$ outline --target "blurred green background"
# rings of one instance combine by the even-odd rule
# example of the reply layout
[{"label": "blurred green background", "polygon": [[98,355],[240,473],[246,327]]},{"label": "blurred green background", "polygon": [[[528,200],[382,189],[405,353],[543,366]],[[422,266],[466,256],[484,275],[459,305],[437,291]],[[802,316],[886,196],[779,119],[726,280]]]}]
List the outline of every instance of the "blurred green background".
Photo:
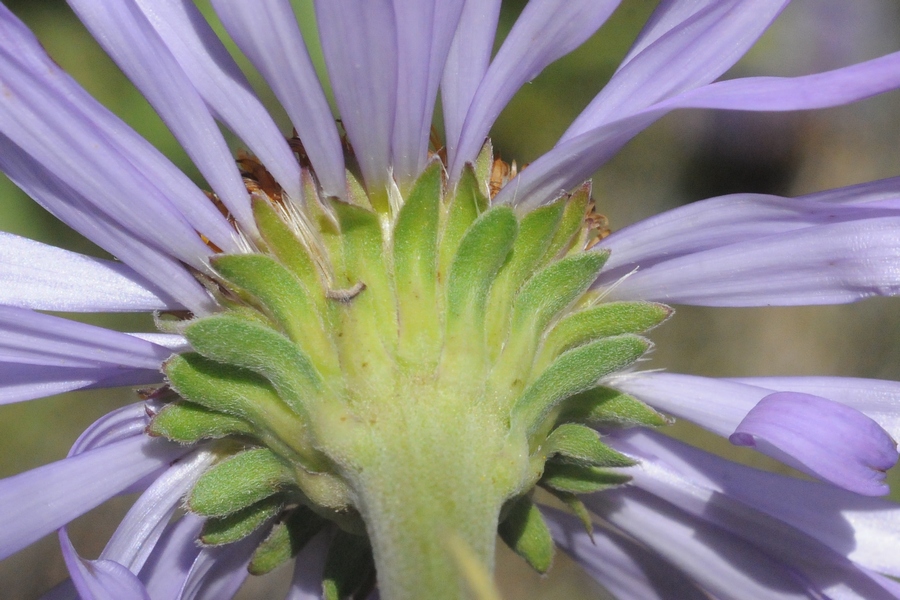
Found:
[{"label": "blurred green background", "polygon": [[[663,119],[632,142],[594,177],[594,196],[615,229],[670,208],[707,197],[740,191],[796,195],[900,174],[900,94],[895,92],[857,105],[804,114],[761,114],[681,112]],[[877,299],[846,306],[795,308],[725,309],[677,307],[677,316],[652,335],[657,346],[649,367],[710,376],[796,375],[836,375],[900,380],[900,300]],[[610,21],[589,42],[525,86],[502,115],[492,133],[495,150],[505,159],[527,164],[547,150],[608,79],[656,3],[650,0],[625,0]],[[763,74],[796,75],[840,66],[900,49],[900,5],[890,0],[798,0],[728,76]],[[163,151],[202,186],[201,177],[147,103],[116,68],[60,0],[20,0],[6,4],[33,29],[52,57],[103,103]],[[28,403],[0,406],[0,476],[8,476],[62,458],[82,429],[111,409],[136,400],[133,391],[129,389],[72,393]],[[603,597],[604,592],[561,555],[548,578],[537,577],[501,548],[497,569],[506,599]],[[105,256],[104,252],[51,217],[4,178],[0,180],[0,229],[92,255]],[[0,597],[34,599],[66,576],[55,536],[48,537],[0,564]],[[132,499],[123,497],[97,509],[71,526],[73,541],[86,557],[96,556]],[[781,469],[750,451],[740,450],[694,427],[678,423],[670,432],[742,462]],[[70,316],[125,331],[153,330],[147,315]],[[244,597],[279,597],[289,573],[285,570],[253,582]],[[238,57],[257,89],[287,133],[289,123],[260,78]],[[315,39],[308,0],[294,2],[309,42]],[[526,2],[505,2],[500,40]],[[208,2],[198,2],[208,15]]]}]

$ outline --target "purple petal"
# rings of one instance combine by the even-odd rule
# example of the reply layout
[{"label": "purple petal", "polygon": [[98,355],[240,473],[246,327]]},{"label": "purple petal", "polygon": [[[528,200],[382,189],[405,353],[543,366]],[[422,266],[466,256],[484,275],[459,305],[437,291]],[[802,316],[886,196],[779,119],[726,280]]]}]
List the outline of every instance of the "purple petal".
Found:
[{"label": "purple petal", "polygon": [[170,349],[130,335],[19,308],[0,306],[0,371],[3,376],[0,386],[0,402],[14,402],[84,387],[110,387],[161,382],[160,365],[173,353]]},{"label": "purple petal", "polygon": [[611,250],[611,254],[600,279],[608,283],[637,268],[644,269],[670,259],[736,243],[754,240],[769,235],[819,225],[900,214],[900,206],[894,206],[900,198],[900,177],[829,191],[825,196],[821,193],[793,198],[756,194],[736,194],[694,202],[654,216],[617,231],[603,240],[603,248]]},{"label": "purple petal", "polygon": [[726,380],[654,371],[633,373],[609,379],[609,385],[633,395],[660,411],[688,420],[722,437],[728,437],[752,408],[772,391]]},{"label": "purple petal", "polygon": [[396,107],[392,137],[392,165],[397,182],[411,184],[425,167],[434,107],[440,81],[449,49],[460,18],[464,0],[393,0],[397,31],[397,84]]},{"label": "purple petal", "polygon": [[317,534],[301,551],[294,560],[294,570],[292,583],[285,600],[317,600],[322,597],[322,579],[326,556],[332,537],[331,533],[326,529]]},{"label": "purple petal", "polygon": [[[92,98],[48,57],[32,34],[4,7],[0,7],[0,77],[9,92],[0,106],[2,133],[41,165],[73,189],[91,205],[137,234],[153,231],[164,231],[172,253],[191,265],[210,252],[195,233],[199,230],[225,251],[237,251],[233,229],[192,182],[145,140]],[[141,190],[141,201],[135,202],[134,190]]]},{"label": "purple petal", "polygon": [[563,550],[581,565],[587,573],[617,598],[632,598],[644,600],[708,600],[709,596],[688,579],[685,574],[643,546],[609,528],[596,528],[593,537],[589,536],[580,520],[554,509],[542,507],[542,511],[557,547]]},{"label": "purple petal", "polygon": [[[785,445],[780,437],[756,445],[757,450],[811,474],[860,493],[864,481],[872,481],[868,493],[884,493],[885,487],[880,481],[884,474],[877,470],[889,468],[897,458],[896,445],[887,433],[873,420],[854,408],[820,398],[804,412],[799,407],[784,414],[793,418],[784,421],[785,426],[802,430],[808,435],[816,434],[820,438],[826,433],[836,433],[826,439],[802,440],[795,433],[794,445]],[[634,395],[661,411],[689,420],[723,437],[728,437],[736,431],[743,433],[739,426],[763,399],[772,394],[772,390],[727,380],[657,372],[646,372],[627,375],[609,380],[610,385]],[[761,413],[763,417],[776,418],[780,416],[777,402],[774,407]],[[859,484],[850,483],[852,473],[858,474]],[[832,469],[821,461],[835,461]],[[825,454],[817,459],[817,451]],[[818,409],[823,412],[808,415]]]},{"label": "purple petal", "polygon": [[863,496],[827,484],[788,477],[737,464],[650,430],[633,429],[604,438],[615,448],[635,458],[654,473],[667,473],[669,481],[676,477],[716,493],[721,493],[784,522],[815,538],[849,559],[870,569],[896,576],[900,573],[900,506],[888,500]]},{"label": "purple petal", "polygon": [[160,476],[153,483],[140,497],[131,508],[119,525],[99,558],[113,561],[126,567],[134,573],[140,572],[156,545],[175,510],[179,507],[184,496],[188,493],[199,478],[216,461],[216,455],[206,450],[198,450],[176,462]]},{"label": "purple petal", "polygon": [[156,110],[225,205],[247,232],[255,232],[255,225],[250,208],[249,198],[229,149],[203,99],[189,78],[146,17],[131,0],[69,0],[69,4],[91,33]]},{"label": "purple petal", "polygon": [[134,483],[185,453],[188,449],[142,435],[137,435],[0,481],[0,506],[5,507],[0,513],[0,557],[5,558],[125,490]]},{"label": "purple petal", "polygon": [[900,252],[900,217],[880,217],[809,227],[685,255],[638,270],[615,284],[610,294],[611,299],[636,299],[711,306],[809,305],[847,303],[873,296],[888,296],[900,293],[900,272],[896,267]]},{"label": "purple petal", "polygon": [[301,140],[326,194],[343,197],[346,192],[343,152],[336,125],[298,26],[296,16],[287,0],[262,0],[255,2],[230,2],[223,0],[213,0],[213,5],[227,31],[263,76],[288,114]]},{"label": "purple petal", "polygon": [[255,550],[266,532],[263,528],[243,540],[222,546],[202,548],[193,563],[178,597],[181,600],[219,600],[232,598],[249,574],[247,567]]},{"label": "purple petal", "polygon": [[849,406],[863,413],[875,421],[895,439],[900,439],[900,382],[855,378],[829,377],[756,377],[754,378],[732,378],[733,381],[774,391],[790,391],[817,395]]},{"label": "purple petal", "polygon": [[341,118],[370,193],[382,194],[387,188],[391,154],[391,140],[396,104],[398,47],[395,15],[391,0],[368,0],[362,3],[352,0],[316,0],[315,7],[325,61]]},{"label": "purple petal", "polygon": [[72,579],[74,585],[81,597],[93,600],[149,600],[150,597],[137,577],[122,565],[111,560],[86,560],[81,558],[74,549],[64,527],[59,534],[63,557]]},{"label": "purple petal", "polygon": [[[0,168],[20,188],[57,217],[117,257],[157,287],[163,289],[177,301],[200,316],[215,310],[216,306],[209,294],[190,272],[173,255],[177,257],[177,240],[166,235],[165,241],[175,241],[174,248],[162,248],[143,236],[143,231],[139,234],[116,222],[96,207],[91,205],[84,197],[11,143],[8,138],[0,134]],[[203,245],[203,253],[193,254],[191,259],[181,256],[181,260],[203,270],[205,257],[213,251]]]},{"label": "purple petal", "polygon": [[678,568],[718,600],[799,600],[809,598],[807,586],[798,581],[792,568],[743,539],[696,516],[687,513],[658,498],[634,488],[592,495],[583,498],[592,511]]},{"label": "purple petal", "polygon": [[197,541],[205,519],[188,513],[167,527],[144,566],[139,575],[152,599],[173,599],[180,598],[180,591],[195,560],[201,549]]},{"label": "purple petal", "polygon": [[661,4],[611,80],[569,128],[559,141],[564,142],[581,134],[677,94],[709,83],[721,75],[742,57],[788,4],[788,0],[763,0],[750,3],[743,0],[714,0],[694,1],[674,0]]},{"label": "purple petal", "polygon": [[216,117],[243,140],[249,148],[263,163],[290,196],[299,200],[302,196],[300,185],[300,168],[285,139],[225,47],[194,4],[178,0],[136,0],[139,6]]},{"label": "purple petal", "polygon": [[0,231],[0,304],[43,310],[99,312],[183,309],[162,293],[125,265],[78,254]]},{"label": "purple petal", "polygon": [[88,451],[107,446],[114,443],[142,435],[145,431],[148,424],[148,403],[138,402],[115,410],[103,416],[88,427],[77,439],[70,450],[68,456],[73,457]]},{"label": "purple petal", "polygon": [[898,460],[897,443],[874,421],[855,409],[817,396],[792,392],[780,392],[766,396],[750,411],[730,437],[733,444],[744,446],[771,446],[802,464],[805,470],[846,489],[867,495],[883,495],[890,491],[884,480],[886,470],[892,467]]},{"label": "purple petal", "polygon": [[789,78],[759,77],[722,81],[688,91],[635,113],[608,122],[559,144],[518,175],[516,185],[509,185],[502,189],[494,201],[520,203],[526,206],[535,206],[558,197],[560,193],[581,183],[639,132],[672,110],[683,108],[708,108],[734,110],[771,111],[804,110],[847,104],[900,87],[900,52],[843,68],[808,76]]},{"label": "purple petal", "polygon": [[465,163],[473,161],[480,150],[491,126],[505,106],[522,85],[535,77],[548,65],[581,45],[602,25],[617,6],[620,0],[532,0],[526,6],[495,57],[474,96],[465,119],[456,151],[449,154],[451,179],[457,178]]},{"label": "purple petal", "polygon": [[445,142],[449,156],[454,156],[459,140],[465,118],[478,87],[488,69],[501,6],[501,0],[484,0],[479,2],[469,1],[465,3],[455,35],[448,54],[441,83],[441,97],[445,135]]},{"label": "purple petal", "polygon": [[[681,541],[667,540],[660,526],[637,536],[635,530],[646,523],[625,523],[629,510],[640,509],[631,514],[638,519],[643,511],[654,510],[659,513],[657,520],[671,519],[685,533],[719,551],[722,557],[737,564],[743,563],[742,554],[750,555],[735,542],[746,543],[762,554],[756,561],[744,563],[745,575],[760,579],[781,571],[793,579],[805,592],[801,597],[842,597],[866,600],[893,598],[890,592],[896,590],[896,584],[889,584],[886,591],[881,581],[866,569],[854,564],[824,544],[785,523],[753,509],[730,497],[704,488],[675,470],[668,469],[666,463],[650,460],[626,471],[633,476],[633,487],[585,497],[588,507],[628,533],[654,548],[677,565],[683,560],[690,565],[691,559],[682,559],[676,555],[689,549]],[[711,563],[705,566],[706,573],[696,573],[697,565],[681,567],[718,598],[723,592],[712,587],[706,578],[717,576],[718,565]],[[724,597],[745,597],[747,590],[724,592]],[[662,540],[650,542],[646,538],[660,535]],[[757,598],[770,598],[766,593]]]}]

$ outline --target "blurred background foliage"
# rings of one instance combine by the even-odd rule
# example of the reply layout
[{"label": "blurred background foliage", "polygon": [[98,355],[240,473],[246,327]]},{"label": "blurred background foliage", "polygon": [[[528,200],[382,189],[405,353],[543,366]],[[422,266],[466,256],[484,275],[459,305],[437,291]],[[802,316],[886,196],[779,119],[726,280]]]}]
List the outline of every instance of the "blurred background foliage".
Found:
[{"label": "blurred background foliage", "polygon": [[[614,229],[683,204],[716,195],[747,191],[793,196],[900,174],[900,95],[896,92],[851,106],[808,113],[771,114],[679,112],[665,118],[638,137],[594,176],[594,195]],[[874,299],[851,305],[830,307],[736,309],[677,308],[678,316],[652,334],[656,347],[650,367],[710,376],[835,375],[900,380],[900,306],[896,299]],[[500,117],[492,133],[495,149],[504,159],[526,164],[546,152],[610,77],[656,3],[652,0],[625,0],[607,24],[581,48],[561,60],[524,87]],[[838,67],[900,49],[900,6],[892,0],[795,0],[758,45],[724,77],[755,75],[797,75]],[[52,57],[100,101],[158,147],[204,188],[203,180],[153,110],[82,27],[62,0],[15,0],[6,4],[31,27]],[[111,409],[136,400],[133,390],[75,392],[37,401],[0,407],[0,476],[9,476],[63,457],[81,430]],[[549,577],[541,578],[528,571],[507,551],[501,548],[497,567],[507,599],[602,597],[604,592],[561,555]],[[4,178],[0,180],[0,229],[88,254],[106,257],[102,250],[61,224]],[[55,536],[50,536],[0,564],[0,594],[5,598],[35,598],[66,576]],[[71,527],[72,539],[85,556],[96,557],[132,498],[119,498],[93,511]],[[737,449],[697,428],[678,423],[669,432],[742,462],[785,470],[750,451]],[[152,330],[152,321],[145,315],[66,316],[126,331]],[[291,126],[262,80],[235,50],[236,57],[286,133]],[[245,597],[279,597],[289,573],[283,569],[277,576],[252,582]],[[295,0],[299,20],[321,69],[310,0]],[[498,43],[509,29],[526,0],[505,1]],[[220,32],[221,28],[205,0],[198,3]]]}]

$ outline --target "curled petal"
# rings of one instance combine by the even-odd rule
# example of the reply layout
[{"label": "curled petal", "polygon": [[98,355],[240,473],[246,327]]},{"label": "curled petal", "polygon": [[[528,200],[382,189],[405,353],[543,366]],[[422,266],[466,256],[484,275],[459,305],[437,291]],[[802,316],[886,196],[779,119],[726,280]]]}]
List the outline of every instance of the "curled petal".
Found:
[{"label": "curled petal", "polygon": [[876,422],[855,409],[817,396],[792,392],[779,392],[765,397],[747,414],[729,439],[736,445],[756,447],[768,454],[783,453],[817,476],[846,489],[867,495],[883,495],[890,491],[884,480],[885,472],[898,461],[897,444]]},{"label": "curled petal", "polygon": [[197,542],[205,519],[188,512],[179,519],[168,525],[139,574],[140,579],[145,585],[152,599],[180,598],[180,592],[190,571],[191,567],[201,550]]},{"label": "curled petal", "polygon": [[322,579],[325,561],[332,536],[328,528],[318,533],[303,549],[294,560],[294,573],[290,589],[285,600],[318,600],[322,595]]},{"label": "curled petal", "polygon": [[895,439],[900,439],[900,382],[858,378],[828,377],[754,377],[750,378],[732,378],[733,381],[774,391],[790,391],[816,395],[844,404],[858,410],[874,420]]},{"label": "curled petal", "polygon": [[71,575],[73,584],[82,598],[88,598],[92,600],[151,600],[146,590],[136,576],[124,566],[112,560],[101,559],[97,560],[86,560],[81,558],[75,550],[64,527],[59,534],[63,557]]}]

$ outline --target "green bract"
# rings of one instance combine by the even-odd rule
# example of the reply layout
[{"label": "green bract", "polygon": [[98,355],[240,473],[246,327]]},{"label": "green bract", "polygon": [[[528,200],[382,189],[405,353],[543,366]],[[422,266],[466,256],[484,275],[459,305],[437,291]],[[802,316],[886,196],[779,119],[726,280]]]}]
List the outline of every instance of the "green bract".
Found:
[{"label": "green bract", "polygon": [[[478,172],[468,167],[455,189],[448,189],[441,161],[433,161],[402,199],[397,191],[370,200],[356,184],[345,201],[318,197],[308,175],[303,207],[255,192],[254,212],[259,230],[255,253],[215,256],[210,262],[218,277],[210,284],[224,309],[218,314],[188,322],[182,328],[194,351],[171,358],[164,367],[170,386],[181,397],[156,414],[149,431],[182,443],[210,440],[223,459],[200,478],[187,500],[189,510],[209,518],[200,539],[207,544],[228,544],[266,527],[250,570],[265,573],[295,554],[329,521],[338,524],[326,565],[324,596],[337,599],[372,587],[374,563],[383,595],[392,598],[414,598],[424,589],[433,598],[455,598],[471,564],[492,565],[496,532],[538,571],[548,569],[554,545],[531,496],[537,485],[564,501],[589,527],[588,515],[576,495],[622,484],[629,478],[616,470],[634,463],[608,447],[588,424],[612,427],[664,424],[662,417],[637,400],[600,385],[601,379],[631,367],[651,346],[640,334],[665,320],[672,310],[654,303],[605,303],[590,289],[609,253],[591,247],[601,235],[590,227],[590,186],[525,215],[488,202],[487,159],[480,157]],[[459,563],[460,549],[478,563]]]}]

